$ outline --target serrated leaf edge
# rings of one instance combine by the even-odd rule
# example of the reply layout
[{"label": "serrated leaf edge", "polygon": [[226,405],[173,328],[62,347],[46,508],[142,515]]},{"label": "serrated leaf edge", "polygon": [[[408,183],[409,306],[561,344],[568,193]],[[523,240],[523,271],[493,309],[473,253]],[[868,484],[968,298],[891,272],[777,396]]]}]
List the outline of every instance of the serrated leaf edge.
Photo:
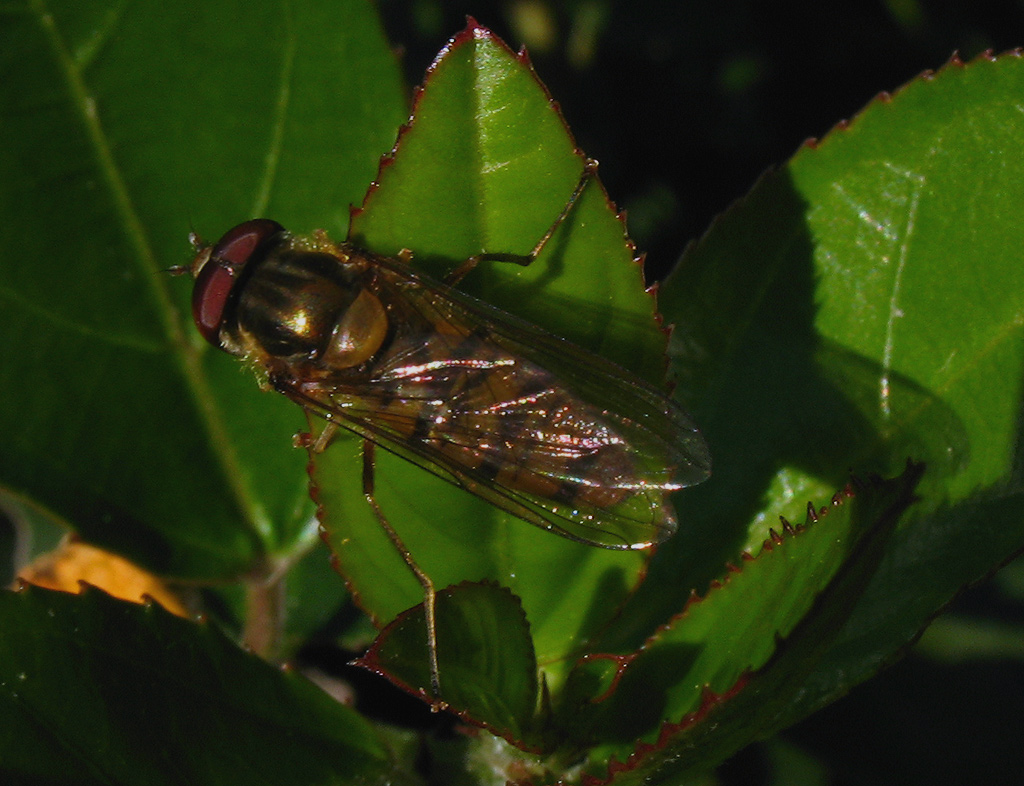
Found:
[{"label": "serrated leaf edge", "polygon": [[[753,678],[771,668],[785,642],[792,636],[793,631],[785,639],[776,635],[776,650],[762,666],[755,670],[747,669],[729,689],[717,695],[704,685],[700,706],[677,721],[664,721],[659,730],[655,743],[639,742],[624,762],[612,757],[608,762],[605,778],[586,775],[583,782],[588,786],[609,786],[617,773],[630,771],[638,767],[647,756],[662,749],[679,733],[695,726],[714,709],[741,694]],[[773,550],[775,546],[788,542],[827,515],[830,509],[856,497],[856,492],[873,487],[879,487],[887,481],[879,475],[871,474],[863,478],[852,474],[849,484],[833,496],[829,506],[815,508],[812,502],[808,502],[808,517],[805,524],[793,528],[782,518],[784,535],[776,533],[765,540],[764,547]],[[886,509],[886,514],[894,507],[901,507],[904,512],[917,498],[913,491],[925,470],[925,464],[908,459],[904,473],[891,480],[904,482],[909,491],[906,499],[896,501]],[[670,625],[671,621],[657,630],[638,652],[643,650]],[[702,599],[692,595],[685,608],[674,620],[685,614],[691,603],[701,601],[710,595],[710,590]],[[718,585],[719,589],[728,583],[728,579]],[[731,573],[740,573],[739,568],[732,568]],[[834,575],[828,586],[836,579]],[[751,556],[747,562],[757,558]],[[622,676],[617,674],[615,680]],[[813,607],[818,601],[816,597]]]},{"label": "serrated leaf edge", "polygon": [[[402,612],[381,631],[364,655],[354,659],[351,663],[384,678],[408,694],[429,704],[434,704],[437,700],[424,688],[415,688],[392,674],[378,662],[378,653],[385,643],[390,631],[399,626],[418,610],[424,606],[420,603]],[[542,752],[540,748],[527,745],[515,738],[507,732],[472,716],[470,712],[446,704],[445,710],[469,725],[483,729],[505,740],[514,746],[524,751],[536,753]],[[489,586],[504,592],[514,601],[527,636],[532,643],[530,632],[530,624],[520,598],[508,588],[493,580],[486,579],[481,581],[466,580],[438,591],[438,599],[461,588]]]}]

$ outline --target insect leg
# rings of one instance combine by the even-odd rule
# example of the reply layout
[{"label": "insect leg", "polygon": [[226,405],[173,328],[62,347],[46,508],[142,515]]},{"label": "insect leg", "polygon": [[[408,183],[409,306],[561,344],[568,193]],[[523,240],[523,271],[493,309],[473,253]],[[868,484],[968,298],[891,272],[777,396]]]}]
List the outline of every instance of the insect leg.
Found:
[{"label": "insect leg", "polygon": [[445,277],[445,283],[454,286],[482,261],[503,262],[510,262],[526,266],[534,261],[570,213],[589,182],[596,175],[598,163],[595,159],[585,158],[584,167],[577,185],[557,217],[531,251],[526,255],[497,252],[486,252],[472,256],[464,261]]},{"label": "insect leg", "polygon": [[565,204],[562,210],[553,223],[531,251],[528,258],[531,262],[537,257],[559,227],[569,215],[589,182],[596,174],[598,166],[598,161],[587,157],[584,161],[584,167],[579,180],[574,190]]},{"label": "insect leg", "polygon": [[339,429],[336,423],[328,422],[323,429],[313,444],[312,451],[318,454],[324,452]]},{"label": "insect leg", "polygon": [[424,594],[424,610],[427,632],[427,640],[431,688],[434,699],[431,704],[431,709],[436,712],[447,708],[447,704],[440,700],[440,685],[437,649],[436,614],[436,593],[432,580],[417,564],[398,534],[391,526],[376,500],[374,493],[374,460],[375,444],[364,439],[363,448],[363,493],[386,535],[422,587]]}]

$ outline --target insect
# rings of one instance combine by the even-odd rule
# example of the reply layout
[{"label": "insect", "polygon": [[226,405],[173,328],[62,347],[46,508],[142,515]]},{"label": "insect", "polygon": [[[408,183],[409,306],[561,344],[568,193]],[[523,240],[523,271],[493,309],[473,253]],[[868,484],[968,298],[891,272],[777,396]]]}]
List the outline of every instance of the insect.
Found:
[{"label": "insect", "polygon": [[[373,490],[373,448],[378,445],[532,524],[579,542],[614,549],[640,549],[665,540],[678,529],[668,493],[707,479],[711,463],[704,439],[688,415],[661,391],[597,355],[414,270],[408,254],[389,259],[317,233],[307,238],[293,236],[275,221],[260,218],[238,224],[212,245],[196,245],[192,307],[198,331],[214,346],[259,366],[271,386],[328,423],[313,449],[323,451],[339,426],[364,439],[364,493],[378,520],[424,589],[432,688],[436,700],[440,694],[434,611],[435,590],[375,501]],[[459,268],[459,276],[482,258],[511,259],[512,255],[482,255]]]}]

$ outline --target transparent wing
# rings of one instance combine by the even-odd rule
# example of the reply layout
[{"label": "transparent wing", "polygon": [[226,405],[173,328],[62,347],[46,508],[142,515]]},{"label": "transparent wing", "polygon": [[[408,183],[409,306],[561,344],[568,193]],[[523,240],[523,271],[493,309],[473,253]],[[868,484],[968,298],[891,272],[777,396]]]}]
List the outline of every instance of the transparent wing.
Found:
[{"label": "transparent wing", "polygon": [[277,380],[278,387],[300,404],[529,522],[572,539],[609,548],[638,548],[667,539],[678,526],[667,494],[706,479],[711,465],[704,440],[687,414],[663,394],[609,361],[451,288],[418,275],[397,261],[379,260],[375,292],[387,309],[395,331],[387,352],[355,378],[348,369],[316,382]]}]

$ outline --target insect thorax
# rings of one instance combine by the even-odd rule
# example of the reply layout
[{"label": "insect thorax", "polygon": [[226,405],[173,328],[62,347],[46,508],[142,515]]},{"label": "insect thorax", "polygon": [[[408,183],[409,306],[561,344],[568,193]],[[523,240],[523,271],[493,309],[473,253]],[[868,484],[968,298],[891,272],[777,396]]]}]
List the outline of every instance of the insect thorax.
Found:
[{"label": "insect thorax", "polygon": [[283,246],[271,251],[248,276],[237,300],[235,320],[240,341],[268,359],[308,363],[327,369],[343,369],[355,366],[370,358],[379,350],[388,333],[388,319],[384,308],[368,286],[373,273],[359,260],[343,261],[333,254]]}]

